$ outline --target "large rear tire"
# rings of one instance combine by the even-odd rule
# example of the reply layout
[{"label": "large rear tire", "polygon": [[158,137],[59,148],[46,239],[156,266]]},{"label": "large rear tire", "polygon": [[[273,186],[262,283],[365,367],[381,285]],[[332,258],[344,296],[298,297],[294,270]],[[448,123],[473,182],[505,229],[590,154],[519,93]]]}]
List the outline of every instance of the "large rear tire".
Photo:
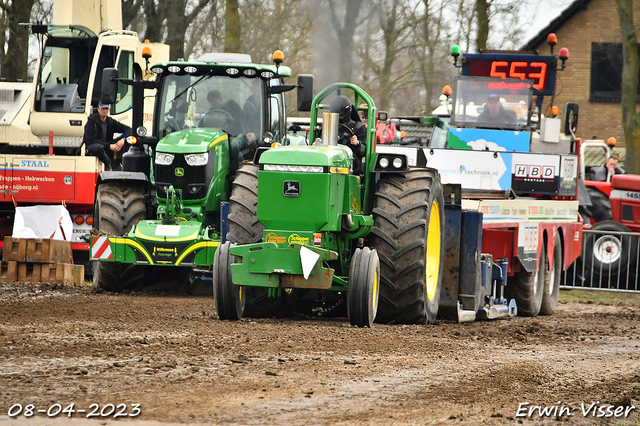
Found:
[{"label": "large rear tire", "polygon": [[[122,236],[129,232],[131,228],[146,216],[146,207],[144,190],[143,186],[135,186],[130,183],[114,182],[104,182],[98,188],[96,198],[94,216],[96,227],[100,232],[107,235]],[[144,286],[145,278],[145,267],[115,262],[94,262],[93,275],[94,288],[107,291],[119,292],[125,290],[135,290],[140,289]]]},{"label": "large rear tire", "polygon": [[540,314],[543,315],[550,315],[554,313],[557,307],[562,270],[563,263],[562,246],[560,235],[557,233],[555,238],[552,262],[549,266],[548,270],[545,275],[545,283]]},{"label": "large rear tire", "polygon": [[347,301],[348,317],[351,324],[360,327],[371,327],[375,319],[378,307],[380,264],[376,250],[366,247],[362,249],[357,248],[352,257],[350,268]]},{"label": "large rear tire", "polygon": [[231,246],[231,242],[226,242],[220,245],[216,251],[214,258],[213,271],[213,292],[217,312],[220,320],[238,320],[242,318],[245,306],[245,301],[243,295],[243,287],[232,284],[230,266],[234,261],[235,257],[230,254],[229,249]]},{"label": "large rear tire", "polygon": [[438,172],[434,169],[414,169],[401,173],[382,177],[378,183],[373,209],[374,223],[372,245],[377,251],[380,259],[381,273],[378,313],[376,321],[386,323],[399,323],[418,324],[433,323],[436,319],[442,286],[444,233],[444,201],[442,187]]},{"label": "large rear tire", "polygon": [[[258,167],[251,163],[244,163],[238,168],[233,182],[230,200],[230,209],[228,217],[228,224],[227,240],[235,244],[250,244],[262,241],[264,226],[257,220],[258,174]],[[269,298],[267,289],[259,287],[246,287],[243,294],[245,301],[244,316],[254,318],[265,318],[279,316],[290,315],[291,308],[288,304],[284,303],[282,298]],[[282,295],[288,299],[293,299],[294,295],[290,294]]]}]

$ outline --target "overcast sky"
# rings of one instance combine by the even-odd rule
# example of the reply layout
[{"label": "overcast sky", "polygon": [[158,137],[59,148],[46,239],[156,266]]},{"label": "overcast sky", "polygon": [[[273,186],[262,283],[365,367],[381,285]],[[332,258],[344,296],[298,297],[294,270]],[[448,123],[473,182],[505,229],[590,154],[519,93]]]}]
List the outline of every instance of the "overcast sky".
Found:
[{"label": "overcast sky", "polygon": [[532,10],[527,10],[523,13],[531,14],[532,20],[532,24],[525,31],[524,43],[528,41],[545,27],[552,21],[561,14],[561,12],[570,6],[574,0],[540,0],[531,2],[534,5],[525,7]]}]

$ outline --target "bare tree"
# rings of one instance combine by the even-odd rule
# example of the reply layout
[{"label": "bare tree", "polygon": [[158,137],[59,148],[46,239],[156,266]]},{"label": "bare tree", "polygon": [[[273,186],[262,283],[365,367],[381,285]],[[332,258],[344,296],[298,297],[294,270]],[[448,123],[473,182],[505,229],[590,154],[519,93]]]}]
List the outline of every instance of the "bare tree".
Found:
[{"label": "bare tree", "polygon": [[[187,34],[190,26],[196,18],[205,8],[210,2],[214,2],[217,0],[197,0],[196,5],[191,5],[188,0],[122,0],[133,2],[127,4],[132,5],[137,1],[142,1],[143,7],[143,16],[140,20],[144,22],[144,38],[154,42],[164,42],[168,44],[170,48],[170,56],[171,60],[175,60],[179,58],[185,58],[185,46],[187,43]],[[129,24],[131,24],[136,16],[132,10],[126,13]],[[126,16],[123,12],[123,22]],[[131,28],[137,30],[141,32],[139,28]]]},{"label": "bare tree", "polygon": [[331,21],[338,37],[340,69],[339,78],[342,81],[351,81],[353,70],[354,46],[354,37],[357,29],[365,19],[359,17],[363,4],[363,0],[346,0],[342,2],[345,6],[343,19],[338,18],[339,13],[335,0],[328,0],[331,17]]},{"label": "bare tree", "polygon": [[8,36],[6,39],[7,49],[2,59],[1,68],[3,77],[10,81],[15,81],[20,80],[27,81],[28,73],[27,74],[29,55],[28,57],[29,34],[29,28],[18,24],[30,22],[31,13],[35,0],[1,0],[0,7],[4,16],[4,30],[8,31]]},{"label": "bare tree", "polygon": [[[377,106],[384,110],[389,110],[394,92],[399,89],[403,81],[409,80],[412,72],[410,64],[405,62],[404,67],[399,66],[401,54],[410,46],[405,42],[410,33],[411,22],[409,18],[408,7],[408,2],[401,0],[380,0],[376,5],[378,19],[369,21],[373,31],[369,31],[368,38],[358,53],[365,67],[372,71],[377,83],[377,89],[371,95],[375,94]],[[396,71],[394,76],[394,67]]]},{"label": "bare tree", "polygon": [[122,28],[128,28],[137,17],[143,5],[143,0],[122,0],[122,16],[123,24]]},{"label": "bare tree", "polygon": [[445,18],[450,10],[458,7],[454,2],[440,2],[432,0],[422,0],[422,14],[415,13],[413,23],[412,31],[414,43],[411,50],[415,58],[415,63],[417,84],[414,93],[422,93],[421,103],[415,103],[413,113],[428,114],[437,106],[439,96],[444,85],[451,84],[456,69],[451,65],[449,50],[453,42],[453,37],[448,33],[451,23]]},{"label": "bare tree", "polygon": [[487,48],[487,43],[489,32],[489,8],[491,3],[486,0],[476,0],[477,26],[477,33],[476,44],[478,52]]},{"label": "bare tree", "polygon": [[636,108],[636,96],[638,88],[638,82],[639,62],[635,29],[633,21],[633,0],[616,0],[621,32],[623,58],[621,98],[622,121],[625,137],[626,152],[625,159],[625,169],[632,173],[640,173],[640,158],[635,154],[640,151],[640,118]]},{"label": "bare tree", "polygon": [[192,21],[187,34],[185,42],[185,58],[197,58],[203,53],[219,51],[223,51],[224,35],[224,15],[217,1],[211,1],[203,11]]},{"label": "bare tree", "polygon": [[224,52],[240,52],[240,45],[241,31],[240,20],[238,4],[238,0],[226,0],[225,17],[225,31]]},{"label": "bare tree", "polygon": [[149,39],[150,41],[157,42],[164,41],[163,24],[166,18],[167,8],[168,2],[162,2],[157,5],[155,0],[143,0],[144,21],[146,26],[144,34],[144,39]]}]

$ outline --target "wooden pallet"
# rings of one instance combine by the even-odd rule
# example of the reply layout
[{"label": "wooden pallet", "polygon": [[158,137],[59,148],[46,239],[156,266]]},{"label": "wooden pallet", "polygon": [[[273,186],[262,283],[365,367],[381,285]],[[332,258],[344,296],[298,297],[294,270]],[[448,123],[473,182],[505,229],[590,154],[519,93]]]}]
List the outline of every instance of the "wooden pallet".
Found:
[{"label": "wooden pallet", "polygon": [[12,282],[57,283],[68,285],[84,285],[84,265],[66,264],[37,263],[8,261],[2,261],[0,264],[0,281]]},{"label": "wooden pallet", "polygon": [[40,263],[73,263],[72,256],[71,242],[62,240],[44,239],[41,238],[35,239],[4,237],[3,261],[27,262]]},{"label": "wooden pallet", "polygon": [[82,285],[84,281],[84,265],[73,265],[71,242],[67,241],[48,239],[35,239],[4,237],[3,259],[0,263],[0,280],[5,281],[59,283],[70,285]]}]

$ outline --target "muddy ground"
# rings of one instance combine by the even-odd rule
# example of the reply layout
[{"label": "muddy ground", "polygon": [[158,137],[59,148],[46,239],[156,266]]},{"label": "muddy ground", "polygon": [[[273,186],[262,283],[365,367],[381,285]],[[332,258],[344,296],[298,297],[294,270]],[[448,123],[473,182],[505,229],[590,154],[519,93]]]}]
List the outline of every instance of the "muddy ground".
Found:
[{"label": "muddy ground", "polygon": [[[514,424],[640,424],[640,306],[623,300],[610,304],[569,302],[560,304],[554,316],[458,324],[442,321],[430,326],[375,325],[370,330],[350,327],[347,320],[308,318],[218,321],[211,297],[131,294],[94,294],[89,287],[58,287],[47,285],[1,283],[0,292],[0,425],[123,424],[272,424],[276,425],[393,424],[491,425]],[[594,404],[612,407],[610,418],[582,414]],[[552,408],[551,415],[528,414],[532,405]],[[139,403],[139,416],[113,419],[110,403],[122,414],[134,414]],[[96,403],[106,416],[85,420]],[[72,415],[47,416],[74,403]],[[32,418],[23,415],[29,403],[35,406]],[[6,417],[12,408],[15,419]]]}]

